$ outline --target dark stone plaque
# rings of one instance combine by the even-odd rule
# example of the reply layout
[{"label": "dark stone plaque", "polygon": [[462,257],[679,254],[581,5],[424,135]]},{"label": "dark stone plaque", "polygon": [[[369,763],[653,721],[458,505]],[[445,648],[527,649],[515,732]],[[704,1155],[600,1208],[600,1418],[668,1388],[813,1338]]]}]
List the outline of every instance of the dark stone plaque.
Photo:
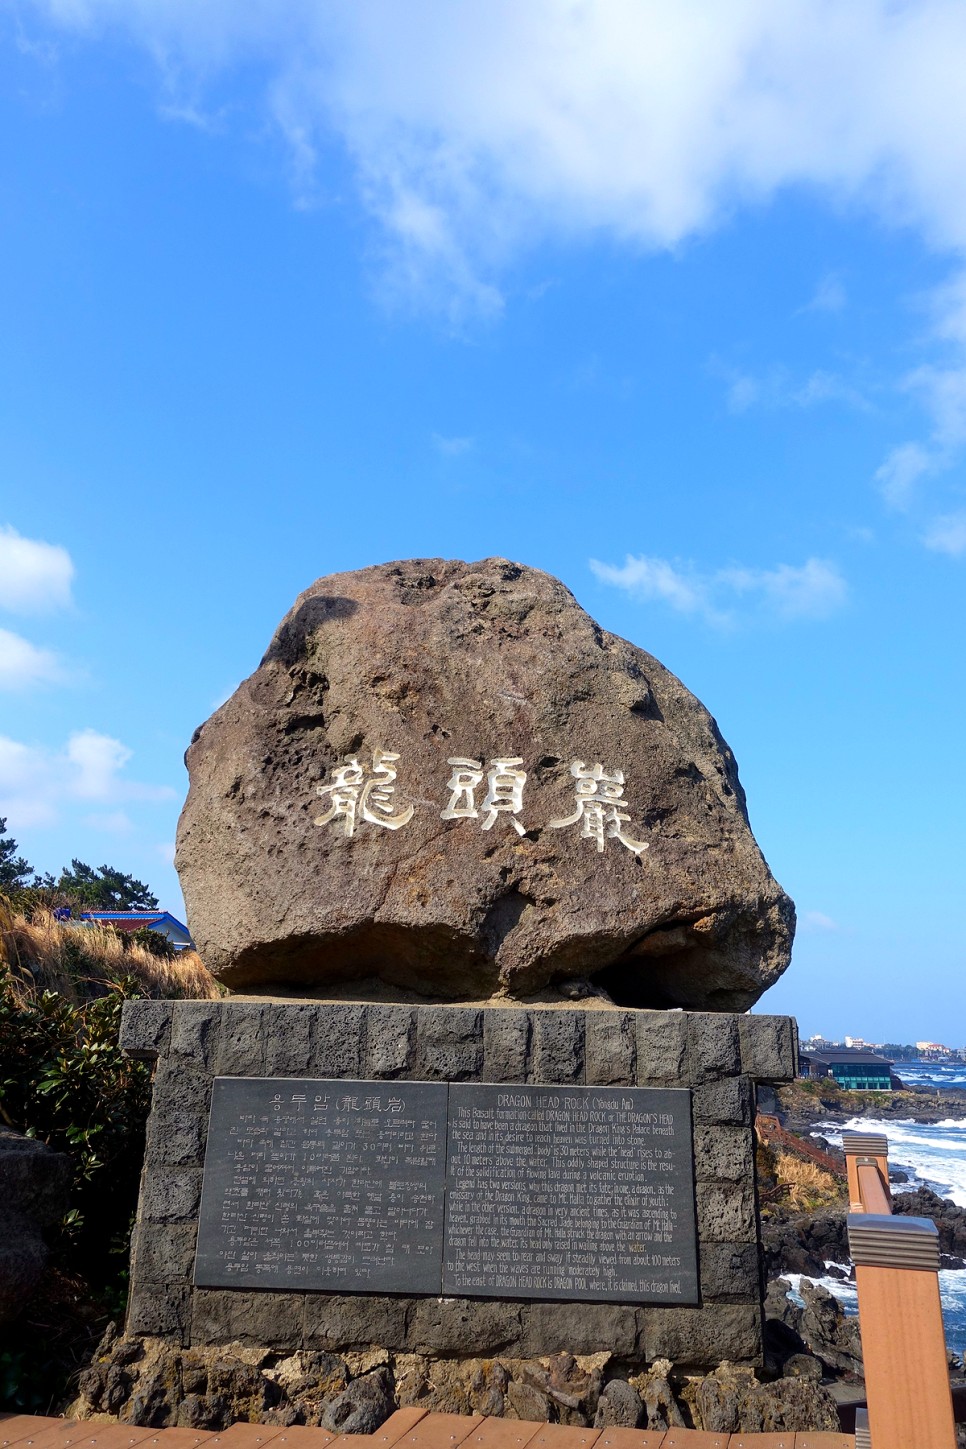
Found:
[{"label": "dark stone plaque", "polygon": [[448,1295],[692,1304],[699,1301],[689,1091],[598,1087],[454,1084],[450,1086],[443,1292]]},{"label": "dark stone plaque", "polygon": [[439,1293],[442,1252],[447,1085],[423,1082],[215,1078],[204,1172],[195,1276],[196,1285],[374,1292]]}]

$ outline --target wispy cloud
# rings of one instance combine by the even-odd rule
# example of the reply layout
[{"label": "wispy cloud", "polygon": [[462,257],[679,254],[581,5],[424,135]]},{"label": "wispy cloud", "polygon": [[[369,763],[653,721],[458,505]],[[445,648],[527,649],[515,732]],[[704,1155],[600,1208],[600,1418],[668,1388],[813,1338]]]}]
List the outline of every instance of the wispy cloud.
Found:
[{"label": "wispy cloud", "polygon": [[918,483],[936,469],[936,460],[927,448],[917,442],[906,442],[892,449],[875,473],[875,479],[887,503],[896,508],[904,508],[910,503]]},{"label": "wispy cloud", "polygon": [[662,602],[679,613],[699,617],[717,627],[729,627],[751,616],[784,622],[826,619],[843,607],[848,597],[847,583],[835,564],[811,557],[801,566],[782,564],[770,570],[732,567],[703,572],[692,563],[652,557],[628,555],[620,567],[591,559],[590,568],[601,581],[623,590],[636,599]]},{"label": "wispy cloud", "polygon": [[775,367],[760,375],[734,372],[715,364],[715,371],[723,372],[727,380],[726,400],[729,411],[740,414],[758,406],[769,410],[788,409],[805,409],[828,403],[838,403],[862,412],[874,411],[873,405],[861,390],[837,373],[817,368],[802,380],[794,380],[785,368]]},{"label": "wispy cloud", "polygon": [[68,551],[61,546],[23,537],[13,527],[0,525],[0,607],[17,613],[40,613],[68,606],[71,602],[71,586],[75,570]]},{"label": "wispy cloud", "polygon": [[[317,0],[236,4],[162,0],[24,0],[34,46],[70,30],[95,40],[125,36],[156,60],[160,110],[197,126],[216,114],[219,125],[264,135],[242,106],[227,114],[214,103],[230,70],[259,78],[245,103],[284,140],[295,204],[316,205],[334,146],[347,158],[360,204],[370,219],[381,294],[389,304],[432,308],[460,327],[467,317],[498,318],[515,264],[541,243],[605,238],[638,254],[672,249],[793,188],[835,208],[849,201],[887,226],[908,228],[948,261],[950,278],[933,292],[934,328],[925,345],[940,357],[906,379],[926,413],[922,438],[903,441],[880,466],[878,482],[893,504],[928,477],[946,471],[966,447],[961,422],[966,381],[966,150],[948,139],[966,132],[966,97],[960,58],[966,51],[966,7],[939,0],[774,5],[768,0],[710,6],[700,0],[615,0],[605,5],[561,4],[561,0],[455,5],[436,0],[321,6]],[[731,406],[869,405],[856,388],[835,373],[817,373],[801,384],[777,385],[750,376],[732,380]],[[847,303],[841,275],[828,272],[803,310],[832,313]],[[915,473],[912,447],[928,459]]]},{"label": "wispy cloud", "polygon": [[461,456],[472,450],[474,446],[474,439],[469,436],[445,436],[435,432],[431,436],[432,445],[437,452],[443,456],[452,457]]},{"label": "wispy cloud", "polygon": [[925,439],[907,441],[893,448],[875,473],[875,479],[888,505],[900,509],[910,508],[921,497],[923,480],[945,473],[957,464],[966,446],[966,273],[966,269],[933,295],[933,339],[944,346],[948,360],[945,365],[922,365],[908,372],[900,383],[901,389],[916,398],[926,418],[927,430]]},{"label": "wispy cloud", "polygon": [[21,691],[40,684],[61,683],[69,678],[68,668],[56,653],[33,644],[19,635],[0,627],[0,690]]},{"label": "wispy cloud", "polygon": [[[171,787],[151,785],[131,779],[124,773],[133,753],[118,740],[89,728],[72,733],[61,749],[51,749],[0,736],[0,814],[8,816],[13,826],[24,828],[54,824],[65,815],[83,808],[87,822],[96,819],[100,829],[119,829],[124,804],[165,802],[176,797]],[[89,813],[92,806],[105,807],[101,812]]]},{"label": "wispy cloud", "polygon": [[923,541],[928,548],[957,558],[966,555],[966,510],[952,513],[936,518],[924,532]]},{"label": "wispy cloud", "polygon": [[[192,0],[37,0],[32,11],[57,31],[126,32],[158,61],[163,104],[196,124],[221,73],[243,65],[264,77],[260,104],[296,153],[297,189],[338,137],[352,160],[362,201],[385,234],[400,281],[433,294],[460,292],[470,306],[498,307],[500,274],[514,256],[547,235],[609,234],[636,247],[667,248],[794,184],[838,201],[850,196],[888,223],[916,226],[934,246],[966,249],[965,153],[947,139],[966,130],[966,96],[958,60],[966,48],[966,11],[943,0],[896,7],[892,0],[843,7],[827,0],[778,7],[763,0],[714,8],[693,0],[617,0],[605,6],[561,5],[558,0],[451,5],[432,0],[340,6],[293,0],[283,10],[270,3],[200,5]],[[820,282],[813,304],[827,310],[839,305],[842,284],[832,275]]]},{"label": "wispy cloud", "polygon": [[843,310],[847,303],[847,293],[840,274],[831,271],[820,280],[810,300],[799,310],[799,314],[809,312],[834,313]]},{"label": "wispy cloud", "polygon": [[799,920],[799,927],[806,932],[835,932],[840,929],[837,922],[823,912],[816,910],[808,910],[803,913]]}]

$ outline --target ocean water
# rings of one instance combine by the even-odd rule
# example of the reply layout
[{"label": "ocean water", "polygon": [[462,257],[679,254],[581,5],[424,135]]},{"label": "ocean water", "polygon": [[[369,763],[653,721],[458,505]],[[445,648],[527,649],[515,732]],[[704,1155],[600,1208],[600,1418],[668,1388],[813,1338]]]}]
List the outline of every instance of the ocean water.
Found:
[{"label": "ocean water", "polygon": [[[889,1141],[889,1165],[907,1172],[910,1181],[891,1186],[894,1194],[924,1186],[966,1208],[966,1119],[950,1117],[933,1124],[921,1124],[908,1120],[883,1120],[858,1116],[843,1124],[817,1122],[814,1129],[833,1143],[840,1145],[842,1130],[883,1133]],[[966,1353],[966,1270],[941,1270],[939,1277],[948,1348],[960,1354]],[[897,1070],[905,1083],[934,1090],[941,1096],[944,1090],[966,1088],[966,1065],[949,1066],[930,1062],[898,1063]],[[857,1313],[855,1286],[830,1277],[820,1280],[842,1303],[848,1313]]]}]

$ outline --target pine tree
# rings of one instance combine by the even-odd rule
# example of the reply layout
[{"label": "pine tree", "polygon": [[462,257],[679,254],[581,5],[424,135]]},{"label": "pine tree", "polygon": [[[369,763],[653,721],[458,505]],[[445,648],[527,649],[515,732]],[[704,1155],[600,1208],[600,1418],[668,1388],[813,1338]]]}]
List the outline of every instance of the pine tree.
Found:
[{"label": "pine tree", "polygon": [[95,869],[77,859],[72,859],[70,869],[64,868],[59,878],[51,883],[55,889],[75,897],[88,909],[113,911],[148,910],[158,908],[158,899],[143,882],[108,865],[103,865]]},{"label": "pine tree", "polygon": [[0,817],[0,889],[7,890],[27,887],[34,872],[28,862],[16,853],[18,849],[17,842],[7,834],[7,817]]}]

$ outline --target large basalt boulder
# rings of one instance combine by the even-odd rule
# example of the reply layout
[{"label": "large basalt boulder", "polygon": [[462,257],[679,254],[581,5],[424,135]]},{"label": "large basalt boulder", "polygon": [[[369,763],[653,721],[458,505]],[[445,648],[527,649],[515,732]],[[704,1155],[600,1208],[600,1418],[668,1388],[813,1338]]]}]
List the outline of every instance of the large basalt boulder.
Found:
[{"label": "large basalt boulder", "polygon": [[179,826],[177,860],[193,934],[208,966],[230,987],[265,989],[277,984],[318,990],[347,979],[370,977],[448,999],[531,994],[569,978],[590,976],[621,1004],[742,1011],[776,979],[789,961],[794,913],[752,838],[734,759],[707,710],[654,657],[597,626],[558,579],[504,559],[473,563],[417,559],[320,579],[302,594],[281,624],[258,669],[196,734],[186,756],[191,786]]}]

